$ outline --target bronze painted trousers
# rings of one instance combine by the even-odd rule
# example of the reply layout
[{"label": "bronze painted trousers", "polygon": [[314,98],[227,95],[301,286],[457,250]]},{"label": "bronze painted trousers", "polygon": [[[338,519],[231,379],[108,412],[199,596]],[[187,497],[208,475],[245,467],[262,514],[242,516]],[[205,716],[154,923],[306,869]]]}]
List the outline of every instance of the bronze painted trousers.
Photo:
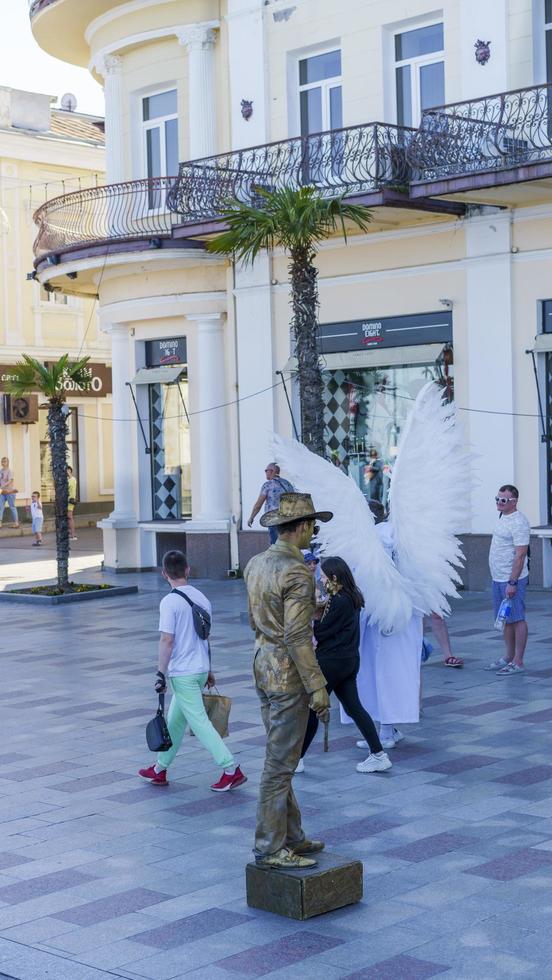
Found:
[{"label": "bronze painted trousers", "polygon": [[292,789],[292,777],[299,761],[309,713],[309,696],[304,689],[293,693],[266,691],[257,682],[257,692],[261,701],[261,713],[267,736],[265,762],[260,784],[255,841],[255,853],[257,857],[271,855],[284,847],[299,843],[305,837],[301,824],[301,814]]}]

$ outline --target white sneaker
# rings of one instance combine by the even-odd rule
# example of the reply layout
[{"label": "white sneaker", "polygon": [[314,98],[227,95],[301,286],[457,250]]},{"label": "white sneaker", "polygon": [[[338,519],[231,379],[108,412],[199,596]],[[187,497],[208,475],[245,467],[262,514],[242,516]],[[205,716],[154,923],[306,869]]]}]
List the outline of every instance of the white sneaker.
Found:
[{"label": "white sneaker", "polygon": [[299,761],[295,770],[295,773],[302,773],[305,771],[304,760],[301,758]]},{"label": "white sneaker", "polygon": [[384,751],[378,755],[372,753],[362,762],[357,764],[356,768],[358,772],[363,773],[382,772],[386,771],[392,767],[391,761]]},{"label": "white sneaker", "polygon": [[367,740],[359,740],[355,742],[357,747],[362,749],[366,749],[369,747],[367,742],[365,741]]},{"label": "white sneaker", "polygon": [[397,743],[403,740],[405,736],[399,729],[393,728],[393,739],[381,739],[382,748],[386,749],[395,747]]},{"label": "white sneaker", "polygon": [[483,669],[487,671],[497,671],[509,665],[509,661],[502,657],[484,666]]}]

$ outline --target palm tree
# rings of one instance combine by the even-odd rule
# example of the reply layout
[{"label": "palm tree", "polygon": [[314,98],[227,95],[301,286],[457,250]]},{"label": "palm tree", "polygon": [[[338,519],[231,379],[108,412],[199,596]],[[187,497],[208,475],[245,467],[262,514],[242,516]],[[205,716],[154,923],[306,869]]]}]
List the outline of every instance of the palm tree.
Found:
[{"label": "palm tree", "polygon": [[366,231],[373,213],[366,207],[344,203],[344,197],[323,198],[315,187],[304,186],[297,189],[285,188],[271,192],[259,187],[255,189],[256,206],[232,200],[218,212],[228,228],[207,243],[210,252],[229,255],[246,263],[252,263],[262,249],[283,248],[289,256],[289,271],[291,286],[292,325],[298,368],[301,414],[301,435],[303,443],[318,455],[325,455],[323,387],[317,340],[318,324],[318,272],[314,264],[319,243],[340,232],[347,241],[346,222],[350,222],[362,231]]},{"label": "palm tree", "polygon": [[85,368],[89,358],[85,357],[73,362],[69,362],[69,355],[65,354],[55,363],[47,367],[29,355],[23,353],[22,358],[13,368],[12,377],[6,388],[15,398],[37,392],[48,400],[48,431],[50,447],[52,472],[55,490],[55,518],[58,586],[64,591],[68,589],[69,532],[67,519],[68,501],[67,448],[67,418],[69,413],[66,404],[65,382],[69,380],[78,391],[89,385],[89,374]]}]

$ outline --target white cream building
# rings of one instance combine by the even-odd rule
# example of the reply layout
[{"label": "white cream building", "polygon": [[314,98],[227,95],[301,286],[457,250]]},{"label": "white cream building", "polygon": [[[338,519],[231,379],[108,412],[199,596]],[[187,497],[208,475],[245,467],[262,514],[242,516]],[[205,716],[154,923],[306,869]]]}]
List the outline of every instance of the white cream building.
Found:
[{"label": "white cream building", "polygon": [[101,183],[105,155],[102,119],[77,112],[72,99],[67,100],[72,109],[56,107],[53,96],[0,86],[0,291],[2,316],[0,324],[0,455],[9,457],[18,493],[16,499],[20,521],[29,516],[25,509],[34,490],[41,492],[46,517],[53,516],[53,491],[47,430],[47,408],[36,394],[18,404],[6,400],[6,382],[13,366],[25,352],[45,362],[55,361],[63,354],[90,356],[91,384],[87,392],[68,392],[68,455],[77,479],[78,504],[76,515],[78,523],[93,522],[112,509],[113,489],[111,429],[111,353],[109,340],[99,328],[96,303],[92,298],[58,290],[33,279],[32,248],[36,232],[32,213],[47,199]]},{"label": "white cream building", "polygon": [[[152,567],[167,546],[185,545],[196,574],[219,575],[240,565],[265,541],[258,530],[242,530],[261,484],[270,430],[292,433],[291,411],[298,417],[289,334],[289,296],[285,256],[274,253],[244,271],[206,253],[202,242],[217,229],[217,207],[230,193],[254,201],[257,186],[316,183],[324,193],[343,193],[374,208],[369,233],[324,243],[319,253],[321,348],[325,361],[328,449],[345,463],[367,493],[385,494],[387,475],[376,489],[367,485],[367,460],[372,449],[389,472],[409,401],[426,378],[449,375],[453,348],[455,395],[470,443],[479,457],[466,544],[469,559],[466,583],[476,587],[485,581],[485,551],[494,518],[494,493],[504,481],[519,485],[522,507],[535,527],[532,580],[552,582],[549,528],[552,524],[552,454],[548,416],[552,402],[552,133],[547,82],[552,82],[552,0],[444,0],[438,8],[426,1],[311,0],[32,0],[30,11],[33,33],[46,52],[89,68],[105,84],[108,186],[47,204],[38,215],[37,274],[41,282],[99,299],[101,325],[112,342],[115,507],[103,526],[107,566],[121,569]],[[431,476],[420,459],[420,506],[431,506]]]}]

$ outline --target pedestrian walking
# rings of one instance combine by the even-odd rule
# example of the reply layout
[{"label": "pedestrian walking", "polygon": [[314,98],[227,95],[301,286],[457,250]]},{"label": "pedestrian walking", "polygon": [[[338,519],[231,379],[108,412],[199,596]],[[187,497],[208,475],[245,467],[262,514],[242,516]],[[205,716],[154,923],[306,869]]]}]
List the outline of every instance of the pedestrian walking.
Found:
[{"label": "pedestrian walking", "polygon": [[424,625],[430,625],[431,629],[435,636],[443,654],[443,661],[444,665],[454,668],[461,668],[465,665],[463,659],[453,655],[450,642],[450,637],[446,621],[443,617],[436,613],[432,613],[429,617],[424,617]]},{"label": "pedestrian walking", "polygon": [[[254,520],[264,504],[266,514],[267,513],[278,509],[279,501],[283,493],[289,493],[294,491],[293,485],[288,481],[280,477],[280,468],[276,463],[270,462],[265,469],[266,481],[262,484],[259,495],[253,507],[248,522],[248,526],[252,527]],[[278,537],[276,528],[269,525],[268,530],[270,544],[274,544]]]},{"label": "pedestrian walking", "polygon": [[31,511],[32,527],[32,531],[35,535],[35,541],[33,542],[33,546],[42,546],[43,510],[39,492],[35,490],[32,494],[30,507]]},{"label": "pedestrian walking", "polygon": [[301,814],[292,789],[292,778],[300,757],[310,707],[325,720],[328,716],[329,702],[325,678],[316,660],[312,642],[312,621],[315,610],[314,578],[305,565],[301,548],[307,549],[317,530],[315,520],[328,522],[333,516],[330,511],[316,512],[310,494],[286,493],[280,497],[277,509],[262,516],[261,525],[278,529],[278,541],[264,552],[253,557],[247,565],[244,573],[248,594],[250,624],[255,633],[254,677],[267,737],[265,761],[260,785],[255,838],[255,858],[257,863],[270,868],[308,868],[316,865],[316,859],[309,856],[323,850],[324,842],[307,839],[302,829]]},{"label": "pedestrian walking", "polygon": [[494,610],[495,618],[504,599],[510,600],[510,612],[504,627],[505,655],[490,663],[485,668],[503,676],[522,673],[524,669],[524,656],[528,635],[528,628],[526,620],[525,600],[529,571],[528,557],[530,537],[530,525],[526,516],[517,509],[519,492],[515,486],[508,484],[501,486],[495,499],[498,515],[492,537],[489,555],[489,563],[492,580]]},{"label": "pedestrian walking", "polygon": [[221,777],[210,788],[216,792],[227,792],[245,783],[247,778],[236,764],[234,757],[208,718],[202,696],[203,687],[214,687],[215,678],[211,670],[208,641],[200,638],[195,628],[191,603],[199,606],[211,616],[211,606],[206,596],[188,582],[190,570],[184,552],[174,550],[166,553],[163,559],[162,574],[172,589],[160,602],[158,669],[154,686],[157,693],[164,693],[168,684],[173,694],[166,720],[173,745],[168,751],[159,753],[155,764],[139,770],[139,775],[154,785],[161,786],[168,785],[167,771],[177,754],[187,726],[210,753],[217,766],[224,768]]},{"label": "pedestrian walking", "polygon": [[10,469],[9,460],[6,456],[1,459],[0,480],[0,492],[2,499],[0,519],[0,525],[2,522],[4,513],[6,506],[9,507],[12,517],[12,528],[19,528],[19,520],[18,513],[15,502],[17,490],[15,488],[13,471]]},{"label": "pedestrian walking", "polygon": [[[329,597],[320,619],[314,621],[314,635],[316,642],[316,658],[325,677],[328,694],[334,692],[340,703],[359,729],[370,750],[368,757],[355,768],[362,773],[382,772],[391,768],[392,763],[384,751],[373,721],[360,702],[356,680],[360,664],[359,648],[360,640],[360,613],[364,605],[364,599],[346,562],[339,557],[328,557],[323,560],[321,565],[323,585]],[[302,762],[316,734],[319,725],[317,715],[311,709],[301,753]],[[304,764],[297,771],[304,771]]]},{"label": "pedestrian walking", "polygon": [[67,517],[69,529],[69,534],[70,540],[76,541],[77,537],[75,533],[74,515],[77,493],[77,481],[73,474],[73,470],[71,466],[67,466],[68,484],[68,502]]}]

